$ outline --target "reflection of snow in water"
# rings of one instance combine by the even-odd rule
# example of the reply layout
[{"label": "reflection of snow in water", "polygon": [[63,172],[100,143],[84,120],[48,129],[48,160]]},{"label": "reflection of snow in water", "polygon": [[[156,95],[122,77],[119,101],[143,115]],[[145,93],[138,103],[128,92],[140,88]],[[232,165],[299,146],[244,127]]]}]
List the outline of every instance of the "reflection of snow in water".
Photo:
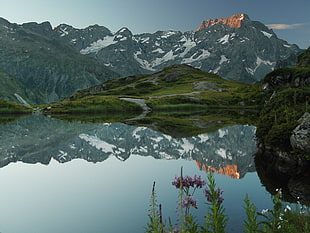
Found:
[{"label": "reflection of snow in water", "polygon": [[10,124],[0,126],[0,149],[2,153],[0,155],[0,166],[6,166],[8,163],[21,160],[25,162],[34,163],[38,162],[47,164],[52,157],[63,163],[79,158],[94,162],[104,161],[112,155],[123,161],[134,155],[145,156],[151,156],[158,159],[179,159],[194,160],[217,169],[225,167],[228,165],[237,165],[244,175],[254,164],[252,155],[257,151],[256,142],[254,136],[256,127],[243,125],[236,125],[223,128],[211,133],[207,133],[185,138],[174,138],[169,135],[161,133],[146,127],[136,127],[120,123],[98,124],[84,124],[76,122],[71,123],[41,116],[31,116],[19,120]]}]

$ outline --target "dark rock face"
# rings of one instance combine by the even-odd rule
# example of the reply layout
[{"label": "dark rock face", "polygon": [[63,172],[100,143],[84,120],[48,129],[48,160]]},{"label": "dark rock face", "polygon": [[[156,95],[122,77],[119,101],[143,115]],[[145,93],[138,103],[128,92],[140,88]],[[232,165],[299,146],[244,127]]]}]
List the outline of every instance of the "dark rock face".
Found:
[{"label": "dark rock face", "polygon": [[[0,22],[0,70],[15,78],[24,91],[16,91],[20,96],[31,104],[38,104],[56,101],[72,94],[79,89],[83,89],[88,87],[118,76],[117,74],[93,58],[88,57],[81,54],[63,44],[51,38],[51,36],[54,32],[49,23],[44,23],[40,24],[34,23],[30,23],[22,25],[12,24],[2,19]],[[0,96],[5,95],[3,98],[13,100],[15,93],[6,93],[0,89]],[[16,97],[14,101],[18,102]]]},{"label": "dark rock face", "polygon": [[[280,68],[270,72],[263,80],[263,84],[262,86],[264,91],[268,92],[272,92],[283,87],[287,85],[293,88],[299,88],[307,86],[310,86],[310,47],[309,49],[300,54],[299,56],[291,55],[289,61],[281,61],[277,64]],[[281,68],[281,67],[287,64],[286,68]],[[290,66],[294,64],[293,68]]]},{"label": "dark rock face", "polygon": [[310,113],[306,112],[299,121],[300,124],[294,129],[290,138],[290,140],[291,144],[294,149],[298,149],[310,154]]},{"label": "dark rock face", "polygon": [[297,88],[308,86],[310,85],[310,73],[305,75],[298,75],[296,76],[292,70],[286,69],[282,69],[274,71],[269,74],[268,73],[268,78],[265,82],[265,79],[262,87],[264,91],[268,92],[272,92],[278,88],[287,84]]},{"label": "dark rock face", "polygon": [[265,186],[267,191],[274,195],[278,192],[276,190],[281,189],[282,193],[282,199],[289,202],[300,203],[310,205],[310,178],[309,161],[301,159],[293,159],[288,153],[274,150],[260,150],[255,156],[255,164],[258,175],[260,177],[261,183]]}]

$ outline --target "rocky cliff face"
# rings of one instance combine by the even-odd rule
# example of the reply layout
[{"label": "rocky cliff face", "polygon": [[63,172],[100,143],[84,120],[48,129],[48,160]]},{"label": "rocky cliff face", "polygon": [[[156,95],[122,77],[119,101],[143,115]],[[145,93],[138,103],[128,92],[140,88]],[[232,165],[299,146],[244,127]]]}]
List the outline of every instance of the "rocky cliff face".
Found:
[{"label": "rocky cliff face", "polygon": [[306,159],[309,152],[309,107],[310,79],[310,48],[306,51],[298,56],[298,63],[295,67],[277,69],[265,76],[262,87],[265,92],[267,101],[261,111],[257,126],[258,128],[256,133],[259,140],[268,147],[291,156],[291,160],[295,160],[297,156],[289,152],[295,148],[295,152],[301,154],[300,158]]},{"label": "rocky cliff face", "polygon": [[242,23],[243,20],[244,22],[245,17],[249,17],[244,14],[237,14],[227,18],[213,19],[208,19],[207,21],[203,21],[201,25],[199,26],[198,31],[199,31],[214,25],[217,24],[223,24],[227,25],[232,28],[240,28]]},{"label": "rocky cliff face", "polygon": [[27,90],[21,82],[16,78],[10,75],[4,71],[0,69],[0,99],[12,102],[19,102],[28,105],[28,101],[30,103],[32,98],[34,98],[34,94],[31,90]]},{"label": "rocky cliff face", "polygon": [[290,141],[293,148],[296,149],[303,151],[309,154],[310,154],[310,113],[306,112],[299,120],[299,125],[294,129],[290,138]]},{"label": "rocky cliff face", "polygon": [[300,88],[310,86],[310,48],[309,48],[297,57],[297,64],[292,67],[276,69],[268,74],[266,76],[263,80],[263,90],[267,92],[273,92],[286,86],[292,86],[290,87]]},{"label": "rocky cliff face", "polygon": [[[71,94],[80,89],[86,88],[112,78],[119,76],[93,58],[86,57],[65,45],[56,41],[49,37],[53,32],[49,23],[35,24],[37,23],[31,23],[24,25],[13,24],[3,19],[0,19],[0,69],[12,77],[14,77],[24,90],[24,94],[16,91],[23,98],[30,102],[30,104],[36,104],[57,101]],[[0,96],[7,95],[3,98],[10,98],[16,93],[11,93],[9,96],[0,89]],[[15,102],[20,102],[17,97]]]}]

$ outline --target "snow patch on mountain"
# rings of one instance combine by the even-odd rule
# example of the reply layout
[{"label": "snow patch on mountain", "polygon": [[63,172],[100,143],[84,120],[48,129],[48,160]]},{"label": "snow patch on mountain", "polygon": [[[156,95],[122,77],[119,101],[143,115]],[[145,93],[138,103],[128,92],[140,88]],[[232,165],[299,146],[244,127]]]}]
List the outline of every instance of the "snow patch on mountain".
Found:
[{"label": "snow patch on mountain", "polygon": [[182,142],[180,144],[181,148],[179,150],[180,154],[182,155],[186,153],[191,153],[194,149],[194,147],[195,145],[191,143],[186,139],[182,139]]},{"label": "snow patch on mountain", "polygon": [[64,28],[61,27],[59,28],[61,35],[59,36],[63,37],[69,34],[69,32],[68,32],[66,27]]},{"label": "snow patch on mountain", "polygon": [[275,64],[275,62],[268,61],[264,60],[257,56],[256,63],[256,64],[255,68],[251,68],[247,67],[246,70],[246,71],[252,75],[254,75],[256,71],[262,64],[265,65],[270,66],[274,66]]},{"label": "snow patch on mountain", "polygon": [[145,43],[149,42],[150,38],[151,37],[147,37],[145,38],[141,38],[143,39],[139,42],[143,44],[144,43]]},{"label": "snow patch on mountain", "polygon": [[142,130],[142,132],[148,128],[145,127],[138,127],[132,132],[132,136],[137,139],[139,139],[137,140],[141,139],[141,135],[138,134],[138,132],[141,132]]},{"label": "snow patch on mountain", "polygon": [[221,68],[221,66],[219,66],[213,70],[209,71],[215,74],[217,74]]},{"label": "snow patch on mountain", "polygon": [[204,49],[201,50],[195,53],[190,57],[188,58],[184,58],[182,61],[182,63],[190,64],[190,63],[204,59],[208,58],[211,54],[208,50]]},{"label": "snow patch on mountain", "polygon": [[21,101],[19,102],[26,106],[31,107],[31,105],[18,94],[16,92],[14,95],[18,100],[19,101]]},{"label": "snow patch on mountain", "polygon": [[89,144],[97,149],[102,151],[106,153],[113,153],[115,149],[117,149],[118,148],[114,145],[108,143],[100,139],[96,136],[93,136],[85,134],[82,134],[78,137],[84,140],[89,143]]},{"label": "snow patch on mountain", "polygon": [[221,59],[219,63],[220,65],[224,63],[225,62],[229,62],[230,60],[226,58],[226,56],[225,55],[221,55]]},{"label": "snow patch on mountain", "polygon": [[166,33],[165,31],[161,37],[162,38],[166,39],[173,35],[177,34],[177,32],[175,31],[166,31]]},{"label": "snow patch on mountain", "polygon": [[231,154],[228,152],[223,148],[220,148],[216,150],[216,154],[217,154],[223,158],[223,159],[227,159],[231,160],[232,158]]},{"label": "snow patch on mountain", "polygon": [[139,56],[142,55],[141,49],[140,51],[135,52],[134,55],[135,60],[141,65],[141,67],[147,70],[154,71],[156,71],[155,67],[156,67],[168,61],[173,60],[177,57],[179,56],[177,54],[176,56],[172,50],[171,50],[161,57],[158,57],[153,60],[154,61],[149,62],[146,60],[140,58]]},{"label": "snow patch on mountain", "polygon": [[152,53],[158,53],[162,54],[166,52],[164,51],[160,48],[156,48],[158,49],[152,51]]},{"label": "snow patch on mountain", "polygon": [[217,41],[219,43],[224,44],[228,43],[230,35],[228,34],[224,36]]},{"label": "snow patch on mountain", "polygon": [[179,55],[182,57],[184,57],[190,50],[196,46],[196,42],[185,36],[184,35],[180,41],[181,42],[183,42],[182,48],[183,47],[185,48],[183,52]]},{"label": "snow patch on mountain", "polygon": [[134,53],[134,59],[139,63],[142,68],[150,71],[154,71],[152,72],[156,71],[149,62],[138,57],[138,56],[142,54],[142,52],[140,51],[138,51]]},{"label": "snow patch on mountain", "polygon": [[200,139],[200,143],[204,143],[208,141],[210,138],[208,135],[209,134],[203,134],[196,136]]},{"label": "snow patch on mountain", "polygon": [[90,46],[85,48],[80,51],[80,53],[84,55],[92,53],[97,53],[102,49],[109,46],[117,43],[118,41],[115,40],[115,36],[107,36],[102,39],[100,39],[90,44]]},{"label": "snow patch on mountain", "polygon": [[157,58],[152,62],[152,66],[154,67],[159,65],[170,60],[174,60],[177,56],[178,55],[174,55],[173,51],[171,49],[170,51],[166,53],[163,57],[159,58]]},{"label": "snow patch on mountain", "polygon": [[218,130],[219,136],[219,138],[223,138],[226,134],[227,136],[227,131],[222,129],[220,129]]},{"label": "snow patch on mountain", "polygon": [[270,33],[264,32],[266,31],[260,31],[264,34],[263,35],[269,38],[271,38],[273,35]]}]

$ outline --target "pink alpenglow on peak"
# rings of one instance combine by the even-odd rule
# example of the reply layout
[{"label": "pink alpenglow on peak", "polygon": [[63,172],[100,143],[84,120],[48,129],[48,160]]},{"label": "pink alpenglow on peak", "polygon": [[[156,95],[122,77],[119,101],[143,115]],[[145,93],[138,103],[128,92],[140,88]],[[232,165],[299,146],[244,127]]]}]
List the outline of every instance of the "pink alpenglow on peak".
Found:
[{"label": "pink alpenglow on peak", "polygon": [[240,28],[242,24],[242,20],[243,22],[245,18],[245,15],[243,14],[236,14],[230,17],[217,19],[208,19],[207,21],[203,21],[201,25],[199,26],[198,31],[199,31],[214,25],[217,24],[225,24],[231,27],[232,28]]}]

